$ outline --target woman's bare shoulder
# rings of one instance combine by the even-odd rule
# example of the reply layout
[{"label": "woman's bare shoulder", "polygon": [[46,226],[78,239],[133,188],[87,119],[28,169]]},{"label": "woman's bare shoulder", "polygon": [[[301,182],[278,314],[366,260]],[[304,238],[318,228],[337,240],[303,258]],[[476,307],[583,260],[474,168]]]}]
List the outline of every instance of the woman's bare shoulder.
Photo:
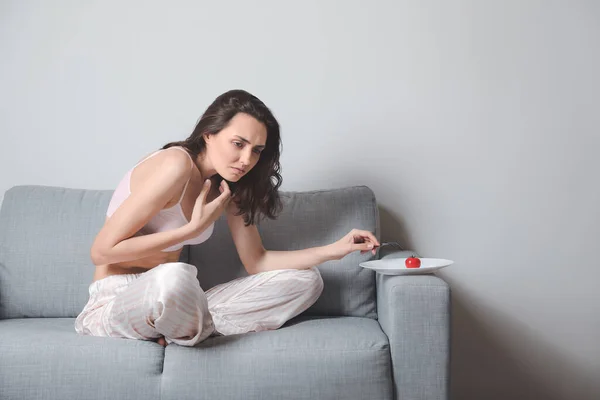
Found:
[{"label": "woman's bare shoulder", "polygon": [[130,183],[131,191],[134,192],[137,186],[152,182],[157,178],[171,180],[174,182],[185,183],[191,175],[193,165],[189,156],[181,150],[177,149],[169,148],[158,153],[137,165],[132,172]]}]

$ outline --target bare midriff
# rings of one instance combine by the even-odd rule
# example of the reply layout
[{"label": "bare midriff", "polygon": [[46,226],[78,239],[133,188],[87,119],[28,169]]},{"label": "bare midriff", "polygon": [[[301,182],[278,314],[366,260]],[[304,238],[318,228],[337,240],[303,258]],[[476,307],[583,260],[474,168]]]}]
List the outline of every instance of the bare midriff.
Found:
[{"label": "bare midriff", "polygon": [[[133,274],[137,274],[145,272],[161,264],[172,262],[176,262],[179,260],[181,249],[170,252],[162,252],[143,260],[139,260],[139,266],[134,266],[136,265],[135,261],[127,262],[133,266],[121,266],[117,264],[105,264],[96,266],[93,281],[100,280],[112,275]],[[153,261],[148,261],[149,258]]]}]

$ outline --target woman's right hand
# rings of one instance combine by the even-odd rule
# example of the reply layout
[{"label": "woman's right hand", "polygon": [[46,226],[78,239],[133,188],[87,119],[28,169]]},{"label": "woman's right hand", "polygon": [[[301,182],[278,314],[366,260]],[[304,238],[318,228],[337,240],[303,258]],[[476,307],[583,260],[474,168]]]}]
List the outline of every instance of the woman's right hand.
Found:
[{"label": "woman's right hand", "polygon": [[212,184],[211,180],[207,179],[203,185],[203,187],[196,201],[193,209],[190,223],[196,233],[204,232],[211,223],[217,220],[227,207],[231,199],[231,191],[225,180],[222,180],[219,189],[221,193],[219,196],[209,203],[205,203]]}]

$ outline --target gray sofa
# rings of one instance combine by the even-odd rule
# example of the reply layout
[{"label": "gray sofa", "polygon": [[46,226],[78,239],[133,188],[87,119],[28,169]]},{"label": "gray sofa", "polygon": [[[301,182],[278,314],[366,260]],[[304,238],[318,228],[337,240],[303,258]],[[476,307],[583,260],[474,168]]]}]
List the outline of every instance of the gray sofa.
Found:
[{"label": "gray sofa", "polygon": [[[94,269],[88,251],[99,230],[112,192],[37,186],[18,186],[6,191],[0,213],[0,399],[141,399],[145,400],[218,399],[447,399],[449,386],[450,294],[448,284],[434,275],[410,276],[383,276],[358,266],[359,262],[374,258],[372,254],[353,253],[338,261],[327,262],[318,266],[325,284],[321,297],[309,310],[290,321],[279,330],[209,338],[195,347],[182,347],[172,344],[164,348],[155,342],[77,335],[74,329],[74,319],[86,303]],[[284,211],[277,220],[265,220],[258,226],[266,248],[272,250],[292,250],[332,243],[354,228],[371,230],[379,237],[379,219],[375,196],[368,187],[361,186],[326,191],[283,192]],[[225,220],[221,218],[216,224],[213,236],[202,245],[185,247],[180,260],[196,265],[201,287],[206,290],[217,284],[246,274],[237,254]]]}]

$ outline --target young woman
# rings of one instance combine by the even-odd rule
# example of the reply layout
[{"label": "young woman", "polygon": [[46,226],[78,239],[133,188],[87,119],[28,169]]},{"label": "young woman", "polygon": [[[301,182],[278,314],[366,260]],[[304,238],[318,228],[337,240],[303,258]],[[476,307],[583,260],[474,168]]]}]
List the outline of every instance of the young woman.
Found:
[{"label": "young woman", "polygon": [[[379,243],[371,232],[355,229],[336,242],[325,246],[293,251],[265,251],[255,224],[260,217],[276,218],[281,206],[278,191],[281,182],[279,158],[280,140],[279,125],[269,109],[258,98],[242,90],[233,90],[220,95],[208,108],[189,137],[184,141],[170,143],[145,158],[128,171],[115,190],[107,211],[107,217],[91,248],[91,257],[96,267],[94,279],[89,288],[90,299],[74,323],[79,334],[158,341],[163,347],[170,343],[192,346],[212,335],[226,335],[279,328],[287,321],[310,307],[322,293],[323,281],[315,266],[328,260],[340,259],[353,251],[374,252]],[[224,213],[240,258],[249,275],[214,287],[205,292],[200,287],[195,266],[178,262],[182,246],[202,243],[210,238],[215,221]]]}]

